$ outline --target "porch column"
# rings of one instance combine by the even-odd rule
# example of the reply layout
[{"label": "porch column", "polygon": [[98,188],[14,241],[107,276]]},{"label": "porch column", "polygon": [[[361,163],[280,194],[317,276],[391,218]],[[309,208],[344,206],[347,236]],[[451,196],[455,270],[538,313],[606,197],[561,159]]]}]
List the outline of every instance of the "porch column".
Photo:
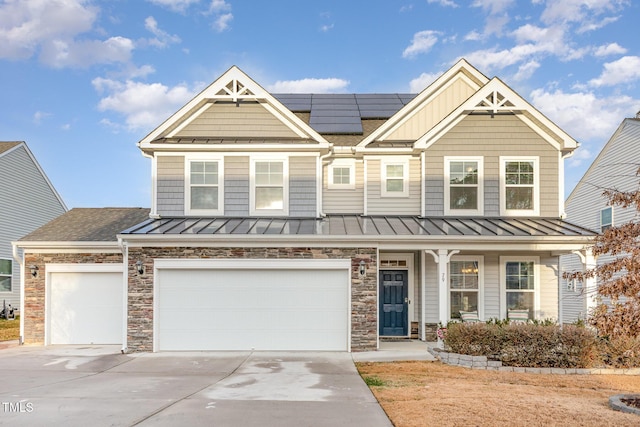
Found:
[{"label": "porch column", "polygon": [[452,256],[460,252],[459,250],[452,250],[440,249],[436,252],[429,250],[424,251],[432,255],[438,267],[438,296],[439,304],[438,302],[439,311],[438,316],[440,323],[445,326],[448,322],[449,318],[448,313],[448,265]]},{"label": "porch column", "polygon": [[[597,278],[594,277],[584,279],[582,293],[584,297],[583,304],[585,312],[585,317],[588,316],[597,305]],[[597,258],[593,255],[592,248],[587,248],[580,251],[574,251],[573,253],[578,255],[582,262],[585,272],[596,268],[597,264]]]}]

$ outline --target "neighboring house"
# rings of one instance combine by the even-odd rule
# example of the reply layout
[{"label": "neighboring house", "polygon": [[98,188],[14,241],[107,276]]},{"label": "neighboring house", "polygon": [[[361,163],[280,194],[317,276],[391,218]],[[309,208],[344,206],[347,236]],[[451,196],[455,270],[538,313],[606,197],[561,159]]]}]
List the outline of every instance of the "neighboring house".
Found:
[{"label": "neighboring house", "polygon": [[[605,189],[624,191],[633,191],[638,189],[638,177],[636,173],[640,165],[640,112],[636,117],[624,119],[566,200],[566,209],[569,220],[586,228],[601,232],[610,227],[638,220],[638,212],[632,207],[608,206],[608,199],[602,194]],[[595,279],[585,282],[563,280],[561,288],[561,322],[572,323],[578,320],[584,320],[596,303],[597,284]],[[565,255],[561,257],[561,272],[583,271],[611,261],[612,257],[608,255],[599,256],[597,260],[589,252],[578,255]]]},{"label": "neighboring house", "polygon": [[13,308],[21,308],[21,272],[19,263],[15,259],[18,255],[13,253],[11,242],[27,234],[41,226],[50,220],[64,213],[67,209],[62,199],[48,179],[25,142],[14,141],[10,142],[0,142],[0,183],[2,183],[0,209],[0,311],[4,303],[11,304]]},{"label": "neighboring house", "polygon": [[87,326],[123,317],[122,345],[131,351],[196,350],[313,350],[360,351],[377,349],[380,337],[410,337],[414,329],[420,339],[433,340],[437,323],[475,315],[481,319],[507,318],[512,309],[531,319],[558,318],[559,255],[584,248],[594,233],[564,221],[563,161],[579,144],[496,77],[489,79],[462,59],[419,94],[271,94],[234,66],[138,143],[143,154],[152,160],[152,203],[149,219],[120,232],[110,248],[120,250],[124,266],[123,313],[78,316],[73,304],[57,315],[43,307],[57,299],[54,274],[74,268],[120,268],[120,258],[105,259],[106,250],[79,242],[51,248],[46,240],[61,240],[55,233],[41,241],[29,235],[16,244],[25,250],[25,264],[38,266],[39,274],[26,280],[30,293],[25,315],[25,342],[34,344],[111,342],[88,326],[74,336],[60,338],[54,330],[61,317]]}]

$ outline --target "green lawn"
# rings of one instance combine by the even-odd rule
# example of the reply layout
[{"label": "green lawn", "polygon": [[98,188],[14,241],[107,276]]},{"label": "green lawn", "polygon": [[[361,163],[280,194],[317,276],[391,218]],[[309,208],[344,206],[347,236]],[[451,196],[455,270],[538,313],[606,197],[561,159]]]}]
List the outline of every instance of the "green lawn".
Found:
[{"label": "green lawn", "polygon": [[7,320],[3,318],[0,318],[0,341],[15,340],[19,339],[19,334],[20,326],[19,315],[13,320]]}]

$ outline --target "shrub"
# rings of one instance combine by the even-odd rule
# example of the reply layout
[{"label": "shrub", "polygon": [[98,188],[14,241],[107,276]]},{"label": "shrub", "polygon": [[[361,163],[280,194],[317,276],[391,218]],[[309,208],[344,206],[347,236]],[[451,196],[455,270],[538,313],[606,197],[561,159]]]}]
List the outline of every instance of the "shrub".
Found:
[{"label": "shrub", "polygon": [[468,324],[460,323],[452,323],[448,325],[447,336],[445,343],[447,350],[457,353],[472,355],[484,355],[491,359],[500,360],[506,366],[535,367],[579,368],[595,366],[598,362],[598,354],[597,339],[594,333],[587,329],[570,325],[561,327],[546,321],[537,324],[533,323],[521,324],[508,324],[501,321],[493,322]]},{"label": "shrub", "polygon": [[640,367],[640,336],[632,337],[625,335],[613,338],[605,338],[601,339],[599,348],[601,358],[606,365],[616,368],[627,368]]}]

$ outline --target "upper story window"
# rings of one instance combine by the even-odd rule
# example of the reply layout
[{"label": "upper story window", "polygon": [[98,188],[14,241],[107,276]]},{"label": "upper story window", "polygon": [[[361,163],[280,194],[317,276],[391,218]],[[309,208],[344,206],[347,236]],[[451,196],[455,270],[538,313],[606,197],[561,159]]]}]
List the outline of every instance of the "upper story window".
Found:
[{"label": "upper story window", "polygon": [[444,210],[446,215],[452,214],[471,215],[483,215],[483,157],[445,157],[445,189],[444,196],[445,208]]},{"label": "upper story window", "polygon": [[600,226],[601,232],[603,232],[609,228],[613,227],[613,208],[610,206],[605,208],[600,211]]},{"label": "upper story window", "polygon": [[188,180],[187,181],[186,200],[187,212],[190,214],[219,214],[223,212],[223,192],[222,159],[187,159]]},{"label": "upper story window", "polygon": [[539,215],[539,162],[538,157],[500,157],[501,170],[500,172],[501,190],[501,215]]},{"label": "upper story window", "polygon": [[355,161],[351,159],[336,159],[328,167],[328,188],[333,189],[355,189]]},{"label": "upper story window", "polygon": [[287,215],[288,205],[288,162],[284,159],[252,159],[252,168],[251,211],[253,215],[276,214]]},{"label": "upper story window", "polygon": [[407,197],[409,194],[408,188],[409,164],[409,160],[398,160],[386,159],[381,161],[381,195],[384,197]]},{"label": "upper story window", "polygon": [[8,259],[0,259],[0,292],[12,292],[12,261]]},{"label": "upper story window", "polygon": [[518,319],[526,318],[529,319],[535,319],[535,315],[539,302],[539,259],[536,257],[521,258],[517,257],[501,257],[501,284],[504,294],[504,299],[505,305],[503,309],[503,313],[507,318]]}]

